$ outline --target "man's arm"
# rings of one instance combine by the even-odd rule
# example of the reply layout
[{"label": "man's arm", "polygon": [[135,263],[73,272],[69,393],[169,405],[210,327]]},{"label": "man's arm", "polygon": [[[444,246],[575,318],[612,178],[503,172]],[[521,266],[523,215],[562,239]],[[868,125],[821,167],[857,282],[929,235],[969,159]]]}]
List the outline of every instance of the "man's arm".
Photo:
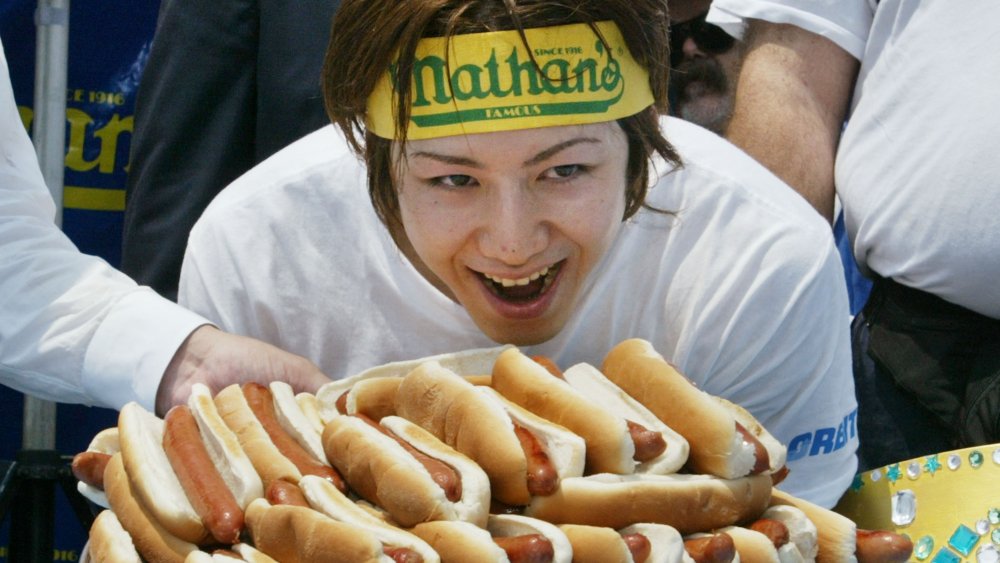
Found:
[{"label": "man's arm", "polygon": [[763,164],[808,200],[828,222],[832,222],[834,206],[834,163],[837,145],[859,65],[856,59],[829,40],[794,26],[749,19],[743,59],[736,90],[733,114],[726,132],[726,137]]}]

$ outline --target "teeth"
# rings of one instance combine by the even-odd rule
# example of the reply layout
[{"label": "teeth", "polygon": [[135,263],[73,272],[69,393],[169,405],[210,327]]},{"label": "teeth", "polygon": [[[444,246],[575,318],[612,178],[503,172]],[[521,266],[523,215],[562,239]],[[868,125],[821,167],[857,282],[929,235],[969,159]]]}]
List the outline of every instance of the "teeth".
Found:
[{"label": "teeth", "polygon": [[495,283],[504,287],[525,286],[541,277],[546,275],[549,271],[549,266],[539,271],[533,273],[528,277],[521,278],[517,279],[503,278],[487,275],[485,276]]}]

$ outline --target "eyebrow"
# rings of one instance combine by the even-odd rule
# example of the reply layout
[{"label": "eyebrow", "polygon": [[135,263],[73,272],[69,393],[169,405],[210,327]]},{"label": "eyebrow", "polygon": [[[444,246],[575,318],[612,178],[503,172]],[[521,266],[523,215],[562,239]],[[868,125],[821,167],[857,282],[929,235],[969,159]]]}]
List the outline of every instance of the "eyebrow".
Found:
[{"label": "eyebrow", "polygon": [[[523,162],[523,166],[530,166],[543,162],[562,151],[578,144],[585,143],[600,143],[600,140],[592,137],[578,137],[564,141],[543,150]],[[470,158],[437,153],[426,151],[417,151],[408,156],[412,157],[419,157],[432,159],[446,164],[459,165],[475,168],[482,168],[482,164],[475,160]]]}]

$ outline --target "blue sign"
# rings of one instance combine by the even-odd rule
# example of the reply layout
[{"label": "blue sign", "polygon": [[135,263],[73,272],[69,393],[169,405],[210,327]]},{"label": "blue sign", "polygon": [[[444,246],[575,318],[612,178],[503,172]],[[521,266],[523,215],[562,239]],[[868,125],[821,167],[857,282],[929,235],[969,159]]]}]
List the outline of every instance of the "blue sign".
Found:
[{"label": "blue sign", "polygon": [[[63,229],[83,252],[100,256],[116,267],[120,261],[125,187],[134,111],[135,93],[155,29],[159,0],[74,0],[70,7],[69,56],[67,82],[67,126]],[[0,4],[0,34],[11,73],[14,95],[24,124],[30,131],[33,115],[35,63],[35,0],[3,0]],[[57,451],[69,455],[85,450],[93,436],[103,428],[116,425],[117,411],[76,405],[57,406]],[[56,488],[53,561],[77,561],[87,536],[60,489]],[[0,385],[0,412],[4,413],[6,424],[0,428],[0,460],[14,460],[21,445],[23,395]],[[0,528],[0,563],[9,559],[9,532],[11,520],[24,514],[14,505]]]}]

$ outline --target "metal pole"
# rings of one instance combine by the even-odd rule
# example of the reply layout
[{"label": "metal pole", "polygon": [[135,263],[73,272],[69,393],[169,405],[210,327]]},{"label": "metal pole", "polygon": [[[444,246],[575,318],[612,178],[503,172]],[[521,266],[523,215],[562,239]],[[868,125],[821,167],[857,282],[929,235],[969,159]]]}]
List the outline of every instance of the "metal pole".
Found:
[{"label": "metal pole", "polygon": [[[62,201],[65,158],[66,106],[69,20],[69,0],[39,0],[35,16],[37,29],[34,98],[33,139],[43,176],[57,206],[56,224],[62,226]],[[52,450],[55,446],[55,404],[26,395],[24,409],[22,448],[32,450]]]},{"label": "metal pole", "polygon": [[[65,154],[69,13],[69,0],[38,0],[35,16],[36,32],[36,54],[34,96],[33,139],[42,174],[56,204],[56,224],[61,227]],[[55,451],[56,422],[56,403],[25,395],[21,451],[18,455],[18,485],[16,493],[17,503],[25,512],[11,522],[10,560],[40,563],[52,560],[55,474],[59,465],[58,455]]]}]

